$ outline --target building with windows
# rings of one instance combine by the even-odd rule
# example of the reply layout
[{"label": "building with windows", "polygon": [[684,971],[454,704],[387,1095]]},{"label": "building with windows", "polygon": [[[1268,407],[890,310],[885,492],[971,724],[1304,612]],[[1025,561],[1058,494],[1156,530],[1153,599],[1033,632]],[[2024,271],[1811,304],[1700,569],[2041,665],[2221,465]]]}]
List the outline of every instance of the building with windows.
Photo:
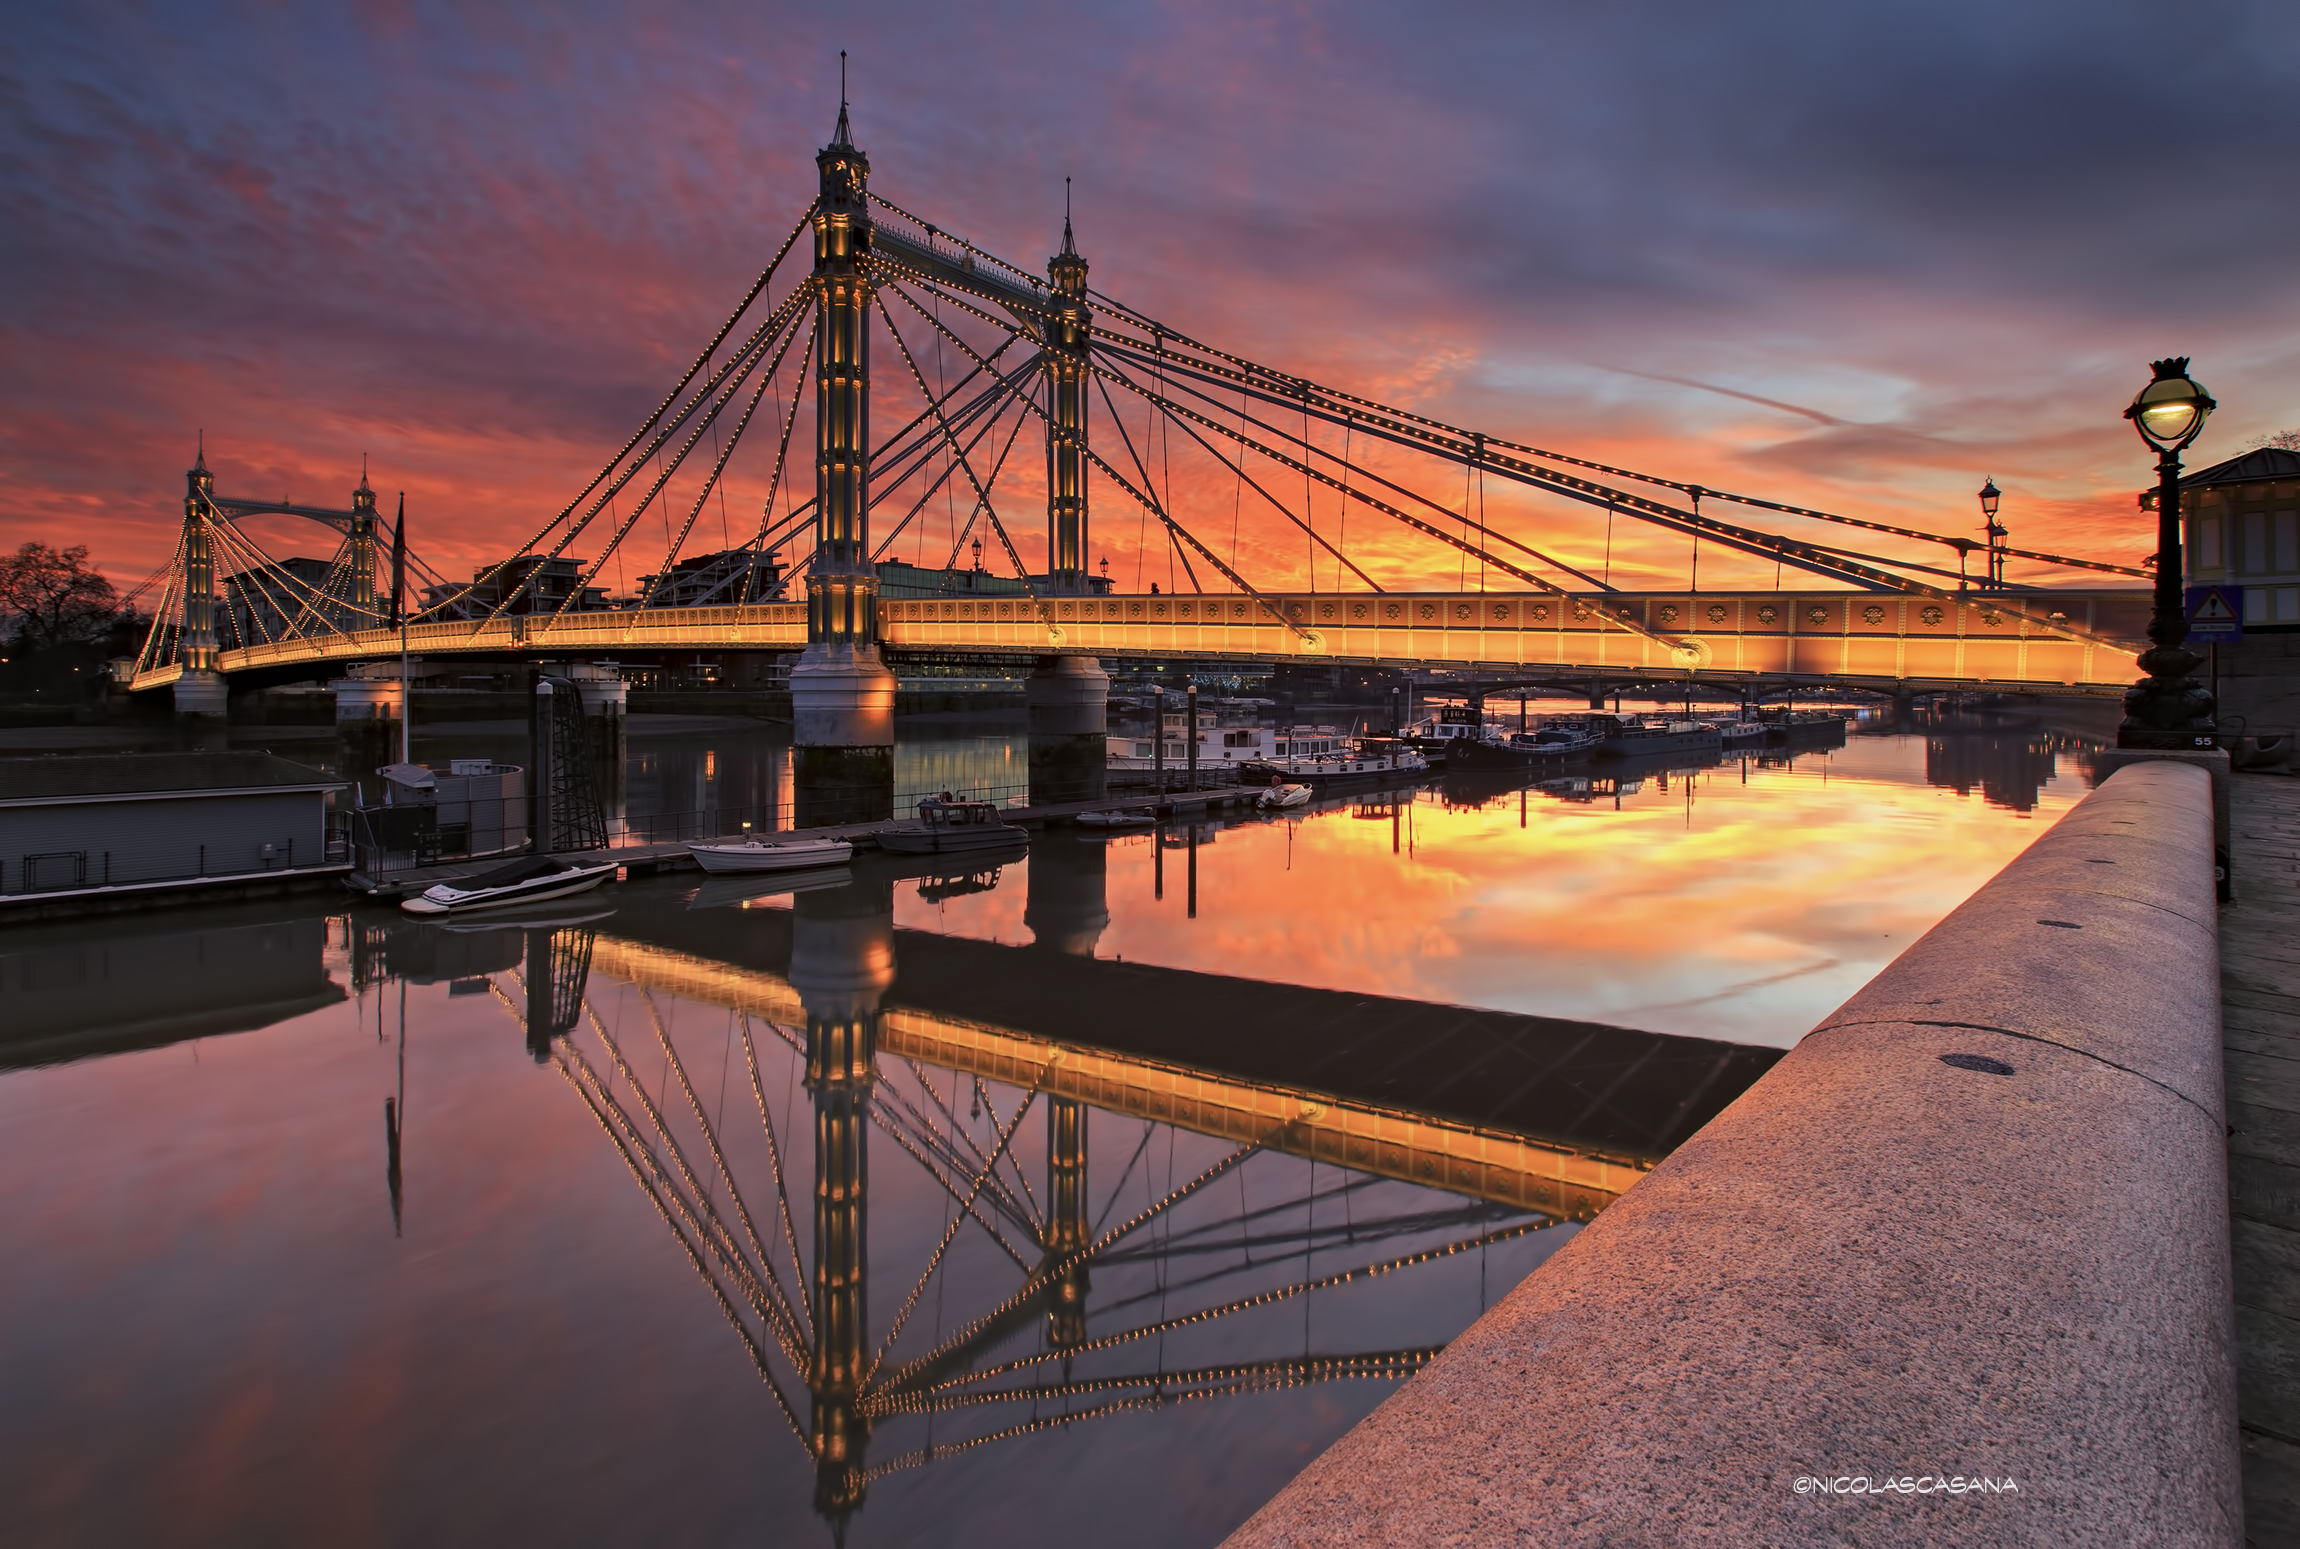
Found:
[{"label": "building with windows", "polygon": [[2183,556],[2188,586],[2224,586],[2242,591],[2243,638],[2210,651],[2224,735],[2290,735],[2300,730],[2300,452],[2264,446],[2183,478]]},{"label": "building with windows", "polygon": [[69,897],[327,878],[346,869],[328,853],[327,798],[346,782],[263,751],[104,754],[0,759],[0,919],[18,912],[12,907]]}]

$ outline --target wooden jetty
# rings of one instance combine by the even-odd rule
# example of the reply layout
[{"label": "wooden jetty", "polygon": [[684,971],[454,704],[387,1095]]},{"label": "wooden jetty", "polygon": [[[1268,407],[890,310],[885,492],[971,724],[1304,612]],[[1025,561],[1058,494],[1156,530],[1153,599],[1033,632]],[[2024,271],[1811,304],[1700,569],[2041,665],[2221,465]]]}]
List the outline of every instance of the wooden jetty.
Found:
[{"label": "wooden jetty", "polygon": [[[1102,799],[1002,808],[1002,816],[1009,822],[1026,826],[1042,826],[1069,821],[1086,812],[1150,807],[1162,821],[1254,801],[1263,786],[1227,785],[1187,791],[1170,791],[1161,799],[1152,792],[1114,793]],[[502,857],[476,861],[460,861],[394,871],[373,879],[354,877],[354,887],[377,899],[397,899],[417,893],[437,883],[462,880],[506,863]],[[701,835],[675,840],[610,847],[609,853],[622,864],[626,877],[692,868],[696,865],[687,847],[692,842],[726,842],[746,837],[768,837],[753,831],[748,834]],[[874,846],[880,835],[896,832],[923,832],[925,824],[913,816],[774,831],[774,838],[832,838],[848,840],[860,847]]]}]

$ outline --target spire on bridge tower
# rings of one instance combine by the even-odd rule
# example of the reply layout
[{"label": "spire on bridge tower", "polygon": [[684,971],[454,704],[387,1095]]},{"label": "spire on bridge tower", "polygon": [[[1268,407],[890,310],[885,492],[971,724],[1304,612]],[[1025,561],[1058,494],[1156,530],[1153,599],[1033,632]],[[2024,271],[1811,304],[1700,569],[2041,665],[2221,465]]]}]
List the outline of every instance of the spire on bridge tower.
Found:
[{"label": "spire on bridge tower", "polygon": [[839,113],[831,145],[837,148],[852,148],[851,132],[849,124],[846,73],[847,51],[840,50],[841,73]]}]

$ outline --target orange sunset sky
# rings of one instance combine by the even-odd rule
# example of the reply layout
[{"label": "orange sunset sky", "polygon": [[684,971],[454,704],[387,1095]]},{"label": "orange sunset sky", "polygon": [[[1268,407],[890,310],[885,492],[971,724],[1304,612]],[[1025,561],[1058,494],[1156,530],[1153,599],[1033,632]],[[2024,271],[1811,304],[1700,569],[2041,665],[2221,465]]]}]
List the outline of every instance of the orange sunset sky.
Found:
[{"label": "orange sunset sky", "polygon": [[[2015,544],[2135,563],[2153,544],[2133,503],[2152,463],[2119,415],[2158,354],[2187,353],[2222,404],[2191,467],[2300,422],[2292,101],[2300,11],[2255,4],[1834,5],[1756,0],[1744,5],[564,6],[88,4],[20,17],[1,64],[0,245],[0,544],[82,542],[126,586],[167,559],[196,435],[225,493],[344,505],[364,455],[387,508],[404,491],[414,546],[450,576],[507,551],[564,504],[667,390],[804,209],[837,107],[837,50],[850,49],[853,123],[877,192],[1033,270],[1059,242],[1066,175],[1095,286],[1197,337],[1293,373],[1501,436],[1703,484],[1945,532],[1976,532],[1975,489],[1993,474]],[[1176,454],[1176,511],[1264,585],[1304,585],[1307,545]],[[1487,521],[1595,570],[1604,556],[1604,514],[1489,487]],[[1119,491],[1099,485],[1093,550],[1121,583],[1176,583],[1166,547]],[[1383,585],[1457,585],[1459,556],[1354,511],[1349,546]],[[1684,585],[1685,539],[1620,527],[1609,558],[1617,585]],[[727,531],[754,526],[764,478],[737,463]],[[896,555],[939,565],[950,524],[928,519]],[[1704,587],[1772,580],[1705,551]],[[1852,547],[1943,562],[1945,551],[1837,532]],[[266,532],[273,553],[325,551],[312,528]],[[1015,520],[1026,559],[1043,566],[1043,511]],[[1459,472],[1424,481],[1434,499],[1459,500]],[[2015,561],[2014,579],[2080,581]],[[634,547],[625,585],[661,553]]]}]

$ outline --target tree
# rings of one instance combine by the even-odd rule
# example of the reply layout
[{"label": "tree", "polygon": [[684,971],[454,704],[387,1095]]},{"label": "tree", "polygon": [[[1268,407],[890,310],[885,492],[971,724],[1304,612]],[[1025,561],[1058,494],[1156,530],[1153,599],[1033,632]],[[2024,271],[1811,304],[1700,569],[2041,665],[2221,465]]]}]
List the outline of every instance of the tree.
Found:
[{"label": "tree", "polygon": [[24,544],[12,555],[0,555],[0,618],[4,618],[19,649],[41,653],[61,646],[93,644],[107,637],[120,612],[117,595],[110,581],[88,563],[88,546],[75,545],[59,550],[34,540]]},{"label": "tree", "polygon": [[2258,437],[2247,449],[2265,449],[2270,448],[2300,451],[2300,429],[2289,429]]}]

